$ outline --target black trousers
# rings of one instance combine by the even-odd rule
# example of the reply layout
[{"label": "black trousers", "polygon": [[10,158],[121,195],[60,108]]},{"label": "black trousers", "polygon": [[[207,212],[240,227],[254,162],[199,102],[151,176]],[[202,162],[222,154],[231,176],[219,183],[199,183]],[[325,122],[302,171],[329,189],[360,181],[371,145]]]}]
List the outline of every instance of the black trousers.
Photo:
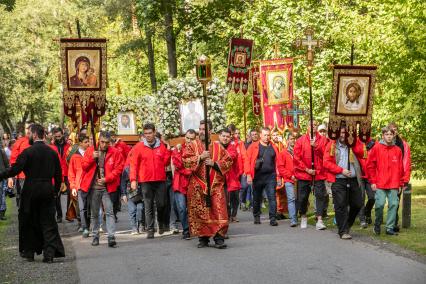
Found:
[{"label": "black trousers", "polygon": [[144,198],[145,212],[146,225],[149,232],[154,232],[154,220],[155,216],[154,211],[154,201],[157,210],[157,214],[158,222],[159,229],[165,229],[166,219],[165,221],[166,199],[167,198],[166,183],[163,181],[158,181],[154,182],[147,182],[141,183],[143,198]]},{"label": "black trousers", "polygon": [[[364,179],[364,188],[365,189],[361,190],[362,194],[362,202],[363,204],[359,214],[359,218],[361,222],[365,222],[366,218],[366,217],[371,218],[371,212],[374,206],[375,202],[375,192],[372,190],[371,185],[368,181],[369,180]],[[364,206],[365,196],[367,196],[367,201]]]},{"label": "black trousers", "polygon": [[225,193],[227,205],[228,216],[229,220],[231,217],[236,217],[237,215],[239,204],[240,203],[239,196],[239,190],[235,190],[230,192],[225,188]]},{"label": "black trousers", "polygon": [[341,236],[346,233],[349,233],[350,229],[354,222],[361,208],[363,203],[362,198],[362,193],[358,183],[357,178],[352,178],[348,179],[344,178],[337,178],[335,183],[332,184],[332,191],[335,213],[336,221],[338,228],[338,234]]},{"label": "black trousers", "polygon": [[172,172],[166,172],[166,180],[165,184],[166,188],[165,205],[164,218],[164,224],[166,228],[169,228],[170,226],[171,210],[173,210],[172,201],[170,197],[170,192],[174,191],[172,190],[172,186],[173,178]]},{"label": "black trousers", "polygon": [[[306,215],[309,198],[312,189],[311,187],[312,181],[302,180],[298,180],[297,184],[298,190],[298,199],[297,201],[298,205],[298,209],[301,215]],[[326,203],[326,189],[324,180],[314,181],[314,192],[316,200],[316,209],[317,215],[322,216],[325,209]]]},{"label": "black trousers", "polygon": [[[56,198],[56,212],[57,218],[58,218],[62,219],[63,215],[62,207],[61,202],[61,195],[65,193],[59,192],[58,194],[58,198]],[[70,199],[70,194],[71,194],[70,190],[70,186],[69,182],[68,177],[64,177],[64,182],[66,187],[67,197],[67,205],[66,209],[70,208],[69,207]]]}]

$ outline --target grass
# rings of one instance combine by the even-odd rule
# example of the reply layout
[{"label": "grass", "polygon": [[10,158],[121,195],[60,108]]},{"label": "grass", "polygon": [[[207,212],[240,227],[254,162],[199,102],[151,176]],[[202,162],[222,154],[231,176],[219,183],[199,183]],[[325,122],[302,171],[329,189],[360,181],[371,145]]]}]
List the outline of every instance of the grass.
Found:
[{"label": "grass", "polygon": [[[366,229],[361,229],[358,218],[352,228],[352,232],[370,236],[374,239],[383,242],[387,242],[396,244],[406,249],[414,251],[419,254],[426,255],[426,180],[412,180],[412,193],[411,216],[411,227],[407,229],[401,228],[401,231],[398,236],[389,236],[384,233],[384,229],[382,225],[382,234],[378,236],[374,235],[373,230],[373,226],[371,225]],[[333,224],[334,212],[331,198],[328,212],[329,218],[325,222],[328,228],[335,229],[336,225]],[[315,217],[313,214],[309,216],[309,223],[313,225],[315,224]],[[400,221],[399,224],[401,224],[402,209],[402,202],[401,202],[399,214]],[[385,205],[384,223],[386,219],[386,207]],[[373,224],[374,222],[374,207],[372,212]],[[311,199],[310,203],[312,208],[313,201]],[[309,210],[312,212],[313,208]]]}]

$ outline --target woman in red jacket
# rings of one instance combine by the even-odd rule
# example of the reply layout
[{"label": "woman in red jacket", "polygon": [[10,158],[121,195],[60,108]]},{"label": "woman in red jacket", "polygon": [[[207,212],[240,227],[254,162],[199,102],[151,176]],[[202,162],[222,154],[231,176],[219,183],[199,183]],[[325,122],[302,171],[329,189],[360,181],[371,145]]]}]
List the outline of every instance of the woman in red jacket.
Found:
[{"label": "woman in red jacket", "polygon": [[374,231],[376,234],[380,234],[380,227],[383,220],[383,209],[387,198],[388,200],[388,208],[386,226],[386,234],[390,235],[394,235],[398,234],[394,230],[397,206],[399,202],[398,197],[399,189],[402,189],[404,185],[404,175],[401,150],[395,145],[394,141],[395,131],[389,127],[382,128],[383,139],[373,147],[368,156],[367,163],[367,170],[372,189],[375,191],[375,220]]}]

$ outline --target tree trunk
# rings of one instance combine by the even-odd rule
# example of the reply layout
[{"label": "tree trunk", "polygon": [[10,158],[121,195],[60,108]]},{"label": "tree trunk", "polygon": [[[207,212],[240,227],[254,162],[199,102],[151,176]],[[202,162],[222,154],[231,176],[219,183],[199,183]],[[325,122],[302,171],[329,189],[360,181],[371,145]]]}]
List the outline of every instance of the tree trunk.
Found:
[{"label": "tree trunk", "polygon": [[152,92],[156,93],[157,91],[157,84],[155,66],[154,55],[154,51],[152,39],[153,35],[151,28],[149,26],[145,26],[145,30],[146,42],[148,54],[149,69],[151,85]]},{"label": "tree trunk", "polygon": [[169,76],[173,78],[177,78],[177,70],[176,47],[176,40],[173,25],[173,14],[172,5],[171,1],[165,0],[163,2],[163,6],[165,30],[165,36],[167,47],[168,58],[168,62]]}]

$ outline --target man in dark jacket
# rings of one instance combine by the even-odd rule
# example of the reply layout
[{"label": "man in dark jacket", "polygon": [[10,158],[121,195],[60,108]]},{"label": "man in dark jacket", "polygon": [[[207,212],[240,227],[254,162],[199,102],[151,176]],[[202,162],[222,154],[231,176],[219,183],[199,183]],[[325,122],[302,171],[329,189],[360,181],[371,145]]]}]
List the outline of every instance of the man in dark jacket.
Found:
[{"label": "man in dark jacket", "polygon": [[40,254],[43,252],[44,257],[43,262],[52,263],[54,257],[65,257],[64,247],[59,234],[57,224],[55,218],[55,197],[60,189],[62,178],[62,174],[60,162],[57,153],[44,143],[45,132],[43,127],[39,124],[33,124],[30,128],[31,134],[29,140],[31,146],[23,151],[18,157],[16,161],[10,168],[5,171],[0,172],[0,179],[17,175],[22,171],[25,173],[26,179],[21,195],[21,204],[18,216],[20,224],[19,241],[21,256],[25,258],[29,261],[34,261],[34,253]]}]

